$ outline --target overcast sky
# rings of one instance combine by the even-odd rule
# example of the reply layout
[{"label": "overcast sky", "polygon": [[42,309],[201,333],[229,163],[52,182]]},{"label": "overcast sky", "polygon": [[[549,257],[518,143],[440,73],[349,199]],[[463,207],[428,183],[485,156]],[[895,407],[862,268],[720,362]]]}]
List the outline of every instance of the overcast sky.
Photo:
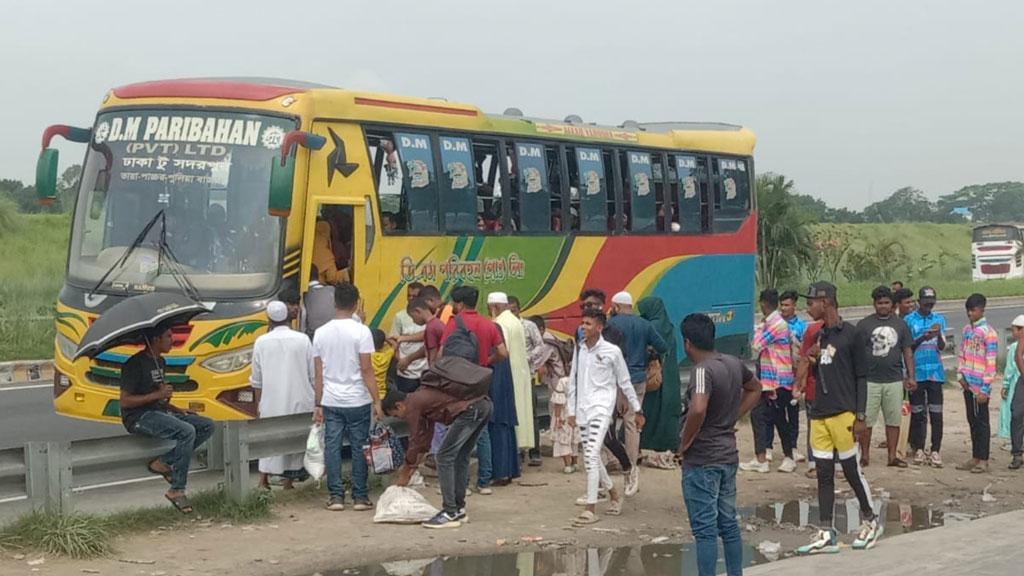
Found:
[{"label": "overcast sky", "polygon": [[[934,197],[968,184],[1024,179],[1020,131],[1024,123],[1024,1],[1000,0],[970,3],[945,0],[894,1],[752,0],[610,2],[441,0],[399,2],[178,0],[160,3],[116,1],[60,1],[6,2],[0,20],[0,115],[4,128],[0,146],[0,176],[32,181],[41,132],[50,123],[90,126],[103,94],[111,87],[142,80],[202,76],[274,76],[411,95],[441,96],[497,112],[514,105],[530,116],[560,118],[575,112],[589,122],[619,125],[623,121],[711,120],[744,124],[759,134],[755,168],[783,173],[794,180],[799,191],[821,197],[832,205],[859,208],[903,186],[916,186]],[[62,167],[82,160],[82,147],[62,146]]]}]

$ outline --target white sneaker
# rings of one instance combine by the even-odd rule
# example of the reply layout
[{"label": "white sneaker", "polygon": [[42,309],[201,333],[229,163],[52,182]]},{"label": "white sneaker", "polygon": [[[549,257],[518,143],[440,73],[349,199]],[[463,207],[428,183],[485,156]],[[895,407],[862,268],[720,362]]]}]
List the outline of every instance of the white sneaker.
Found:
[{"label": "white sneaker", "polygon": [[914,464],[920,466],[925,464],[929,460],[926,456],[924,450],[919,449],[915,452],[914,459]]},{"label": "white sneaker", "polygon": [[782,462],[778,469],[779,472],[788,473],[795,471],[797,466],[796,462],[792,459],[787,457]]},{"label": "white sneaker", "polygon": [[805,455],[794,449],[793,454],[793,459],[794,459],[796,463],[802,463],[806,461],[807,459]]},{"label": "white sneaker", "polygon": [[772,451],[771,449],[767,449],[765,455],[767,461],[770,462],[772,461]]},{"label": "white sneaker", "polygon": [[626,481],[624,491],[625,496],[631,497],[637,494],[639,490],[639,466],[634,465],[626,476]]},{"label": "white sneaker", "polygon": [[857,537],[852,544],[852,548],[856,550],[867,550],[873,548],[877,541],[882,535],[884,531],[884,526],[877,517],[869,521],[864,521],[861,526],[859,533]]},{"label": "white sneaker", "polygon": [[810,555],[824,553],[839,553],[839,548],[836,531],[834,530],[821,530],[813,537],[810,544],[797,548],[796,553],[799,555]]},{"label": "white sneaker", "polygon": [[739,469],[744,471],[762,473],[770,473],[770,466],[768,461],[760,462],[755,459],[751,460],[751,461],[739,464]]}]

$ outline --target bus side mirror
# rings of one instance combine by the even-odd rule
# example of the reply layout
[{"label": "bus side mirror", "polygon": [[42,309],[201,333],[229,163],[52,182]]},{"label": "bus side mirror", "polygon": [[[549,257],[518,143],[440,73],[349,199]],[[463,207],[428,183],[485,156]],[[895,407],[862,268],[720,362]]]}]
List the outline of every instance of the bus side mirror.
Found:
[{"label": "bus side mirror", "polygon": [[56,200],[57,194],[56,188],[57,184],[57,175],[59,154],[58,150],[51,148],[47,148],[42,150],[37,161],[36,174],[36,186],[37,198],[40,204],[45,205],[50,205]]},{"label": "bus side mirror", "polygon": [[291,209],[295,163],[295,157],[288,153],[284,158],[284,162],[282,166],[281,157],[272,158],[268,204],[268,211],[270,215],[280,217],[288,217]]}]

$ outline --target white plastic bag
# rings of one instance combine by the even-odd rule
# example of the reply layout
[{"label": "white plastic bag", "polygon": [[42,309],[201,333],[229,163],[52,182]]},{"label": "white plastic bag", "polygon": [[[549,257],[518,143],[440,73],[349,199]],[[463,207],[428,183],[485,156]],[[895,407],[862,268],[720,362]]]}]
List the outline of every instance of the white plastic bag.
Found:
[{"label": "white plastic bag", "polygon": [[325,474],[324,447],[324,433],[322,425],[314,423],[307,438],[306,447],[303,463],[305,469],[313,480],[321,480]]},{"label": "white plastic bag", "polygon": [[374,523],[394,523],[405,524],[418,523],[428,520],[436,515],[439,511],[435,508],[419,493],[411,488],[398,486],[389,486],[377,501]]}]

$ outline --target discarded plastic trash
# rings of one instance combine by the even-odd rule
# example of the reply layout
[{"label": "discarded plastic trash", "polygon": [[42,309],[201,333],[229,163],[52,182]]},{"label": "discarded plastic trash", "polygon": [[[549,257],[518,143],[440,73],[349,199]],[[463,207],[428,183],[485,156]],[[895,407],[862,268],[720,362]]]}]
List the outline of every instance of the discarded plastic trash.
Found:
[{"label": "discarded plastic trash", "polygon": [[379,498],[374,519],[374,523],[391,523],[408,524],[422,522],[428,520],[438,513],[437,509],[432,506],[421,494],[410,488],[397,486],[389,486]]},{"label": "discarded plastic trash", "polygon": [[778,559],[781,549],[781,542],[773,542],[765,540],[758,544],[758,551],[768,559],[773,561]]},{"label": "discarded plastic trash", "polygon": [[660,537],[653,538],[651,541],[652,544],[661,544],[669,541],[670,539],[669,537],[665,536],[658,536]]},{"label": "discarded plastic trash", "polygon": [[982,498],[981,498],[983,502],[989,503],[996,502],[997,498],[993,496],[989,493],[989,489],[993,486],[990,482],[983,490]]}]

